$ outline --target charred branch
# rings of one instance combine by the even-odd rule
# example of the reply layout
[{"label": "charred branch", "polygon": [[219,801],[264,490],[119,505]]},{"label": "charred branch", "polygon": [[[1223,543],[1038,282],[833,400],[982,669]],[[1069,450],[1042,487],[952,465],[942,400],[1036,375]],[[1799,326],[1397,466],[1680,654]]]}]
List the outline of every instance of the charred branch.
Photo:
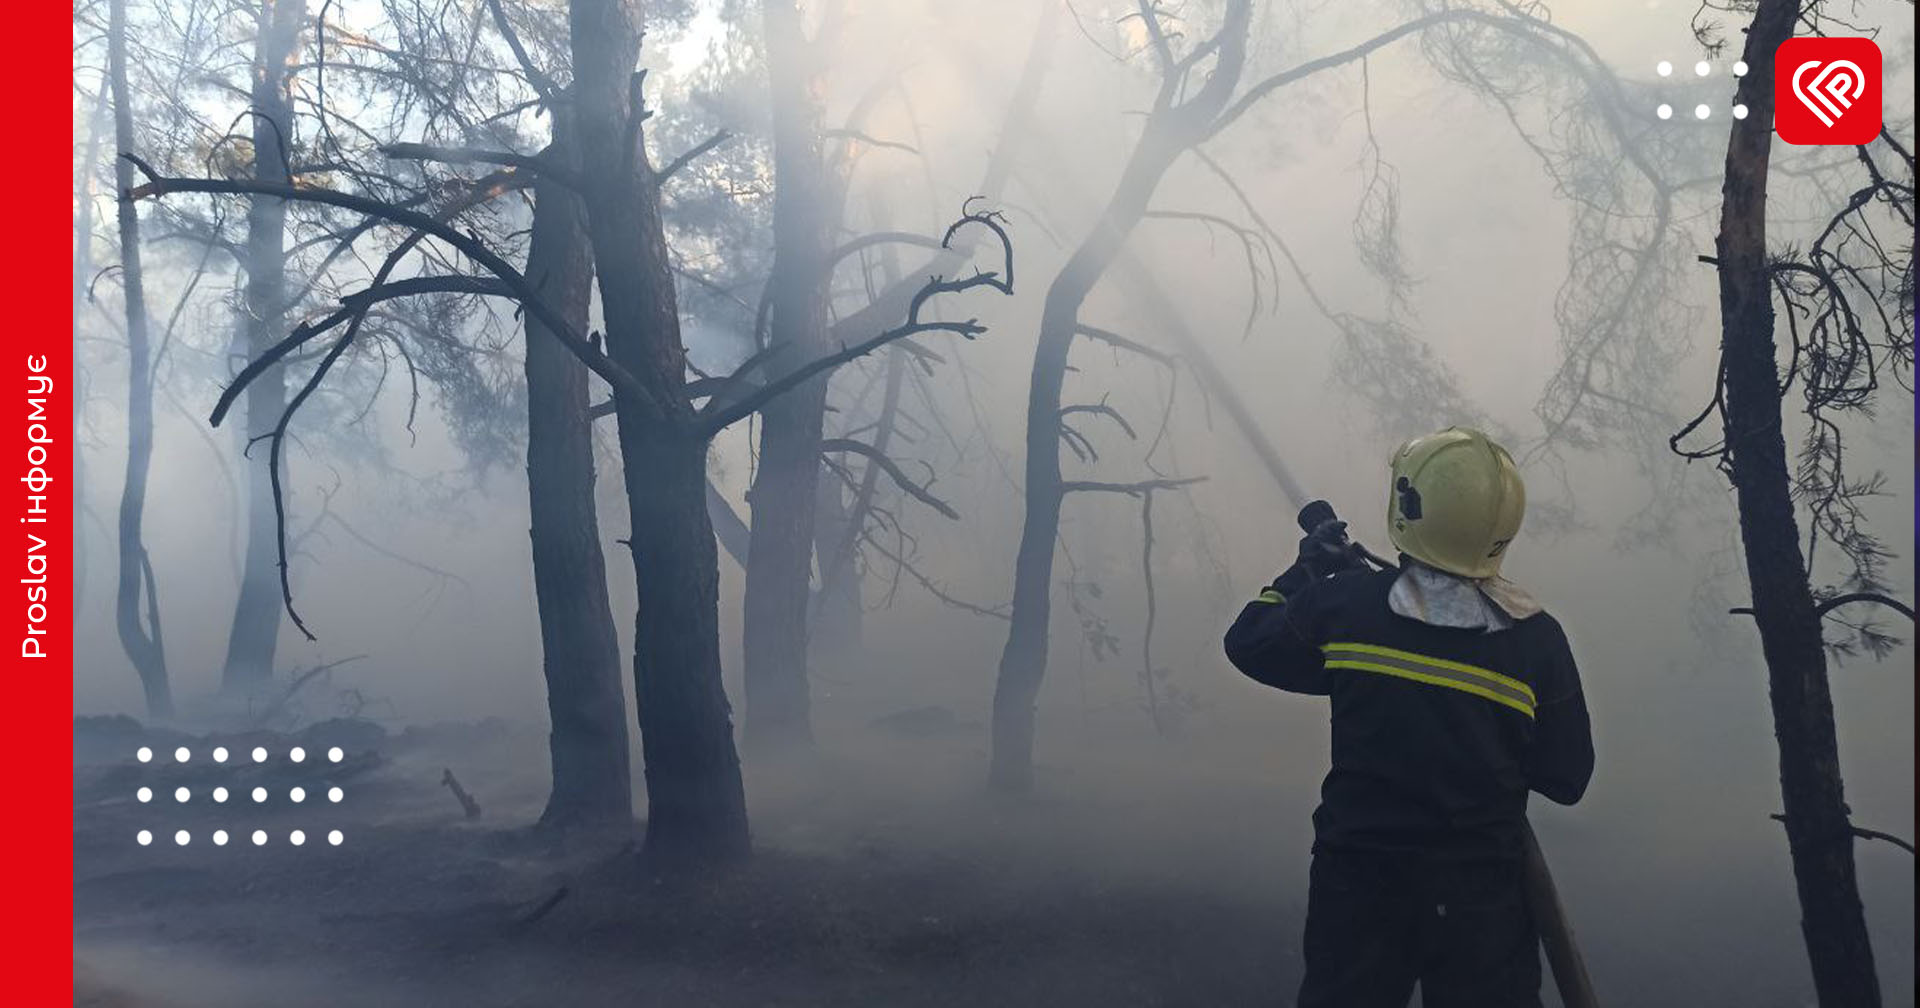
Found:
[{"label": "charred branch", "polygon": [[915,294],[907,311],[907,322],[854,345],[843,345],[839,351],[818,357],[770,381],[745,396],[716,409],[714,403],[701,412],[703,430],[709,436],[754,413],[779,396],[819,374],[870,353],[894,341],[919,333],[945,331],[971,339],[986,331],[976,318],[963,321],[921,321],[920,314],[929,300],[940,294],[952,294],[983,286],[1011,296],[1013,292],[1014,260],[1011,240],[997,212],[965,209],[962,217],[949,228],[942,240],[942,248],[950,248],[954,237],[969,223],[989,229],[999,240],[1004,254],[1002,271],[978,271],[970,277],[952,281],[932,276]]},{"label": "charred branch", "polygon": [[861,455],[887,474],[903,492],[937,511],[949,519],[957,520],[961,517],[958,512],[930,492],[931,479],[925,484],[916,483],[906,475],[896,462],[870,444],[850,438],[829,438],[821,440],[822,453],[852,453]]}]

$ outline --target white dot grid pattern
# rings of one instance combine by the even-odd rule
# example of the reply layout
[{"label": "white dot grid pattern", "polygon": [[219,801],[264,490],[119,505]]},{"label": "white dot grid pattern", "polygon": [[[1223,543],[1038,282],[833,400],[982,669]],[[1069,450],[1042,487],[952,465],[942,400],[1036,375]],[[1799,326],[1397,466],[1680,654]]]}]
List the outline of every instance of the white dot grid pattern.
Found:
[{"label": "white dot grid pattern", "polygon": [[[226,846],[233,837],[226,829],[216,829],[206,836],[216,846]],[[174,845],[181,847],[190,846],[193,840],[192,831],[178,828],[173,834]],[[226,763],[233,754],[225,747],[218,746],[206,753],[217,763]],[[151,829],[139,829],[135,835],[136,844],[150,847],[156,839]],[[178,746],[173,753],[175,761],[184,765],[192,760],[194,754],[188,746]],[[156,797],[152,787],[140,786],[135,791],[136,801],[149,804]],[[134,753],[140,763],[152,763],[156,754],[150,746],[141,746]],[[337,846],[344,844],[344,832],[332,828],[325,833],[326,844]],[[223,803],[232,795],[226,786],[216,786],[209,791],[214,802]],[[328,748],[324,756],[330,763],[341,763],[345,757],[344,749],[336,746]],[[185,804],[192,799],[192,790],[184,785],[174,789],[174,801]],[[305,830],[295,829],[288,833],[288,842],[294,846],[303,846],[307,838]],[[338,803],[344,799],[344,790],[338,786],[329,786],[325,792],[328,802]],[[303,803],[307,798],[305,787],[295,786],[289,789],[288,798],[294,803]],[[305,761],[307,753],[303,747],[295,746],[288,750],[288,759],[297,763]],[[265,846],[270,838],[266,830],[252,830],[251,838],[255,846]],[[250,754],[256,763],[265,763],[271,754],[263,747],[255,747]],[[254,787],[251,794],[256,803],[265,803],[269,797],[266,787]]]},{"label": "white dot grid pattern", "polygon": [[[1694,63],[1693,70],[1696,77],[1705,78],[1713,73],[1713,64],[1706,59]],[[1655,106],[1654,113],[1659,120],[1670,120],[1674,118],[1673,105],[1663,102]],[[1670,78],[1676,69],[1671,61],[1661,60],[1655,65],[1655,71],[1660,78]],[[1710,105],[1700,104],[1694,108],[1694,119],[1704,121],[1711,118],[1713,110]],[[1743,60],[1732,64],[1730,69],[1734,77],[1742,77],[1749,72],[1749,65]],[[1731,107],[1731,113],[1735,119],[1746,119],[1750,110],[1743,104],[1737,104]]]}]

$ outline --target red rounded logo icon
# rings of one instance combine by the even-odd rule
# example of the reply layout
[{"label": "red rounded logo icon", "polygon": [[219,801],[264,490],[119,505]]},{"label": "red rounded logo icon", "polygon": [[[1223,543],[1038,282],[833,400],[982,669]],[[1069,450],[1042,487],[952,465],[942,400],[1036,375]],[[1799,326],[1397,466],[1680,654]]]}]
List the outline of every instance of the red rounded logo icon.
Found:
[{"label": "red rounded logo icon", "polygon": [[1809,38],[1788,39],[1776,51],[1774,71],[1775,126],[1781,140],[1798,145],[1842,144],[1855,145],[1871,142],[1882,128],[1882,77],[1881,54],[1873,40],[1859,37]]}]

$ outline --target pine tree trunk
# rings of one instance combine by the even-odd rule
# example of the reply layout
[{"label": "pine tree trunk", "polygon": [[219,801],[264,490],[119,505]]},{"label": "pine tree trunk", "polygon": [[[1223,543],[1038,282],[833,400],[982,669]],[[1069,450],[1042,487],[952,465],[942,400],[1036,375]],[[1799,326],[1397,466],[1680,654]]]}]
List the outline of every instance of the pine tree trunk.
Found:
[{"label": "pine tree trunk", "polygon": [[[128,455],[118,515],[118,565],[116,591],[116,630],[142,685],[150,717],[170,720],[174,712],[152,570],[141,532],[153,443],[152,361],[144,292],[138,215],[129,194],[133,184],[133,167],[124,157],[115,159],[115,174],[118,197],[117,219],[122,259],[121,283],[124,291],[128,350]],[[126,53],[126,0],[109,0],[109,79],[113,97],[116,145],[121,152],[132,152],[134,143]]]},{"label": "pine tree trunk", "polygon": [[638,599],[633,672],[649,805],[644,852],[654,864],[671,869],[743,858],[750,848],[742,780],[722,678],[718,626],[718,558],[706,500],[707,437],[683,391],[686,367],[669,257],[659,212],[657,182],[645,156],[634,72],[640,41],[639,13],[618,0],[574,0],[569,8],[575,104],[587,217],[605,318],[607,352],[641,387],[615,397]]},{"label": "pine tree trunk", "polygon": [[[629,824],[632,818],[626,709],[616,628],[612,616],[594,495],[595,473],[587,367],[529,315],[525,357],[528,409],[527,463],[532,561],[550,719],[551,790],[540,824],[563,827]],[[592,262],[580,201],[567,187],[542,176],[538,179],[526,276],[575,331],[586,332],[592,284]],[[553,142],[541,156],[544,161],[576,168],[565,109],[556,109]]]},{"label": "pine tree trunk", "polygon": [[722,685],[718,617],[718,556],[705,504],[706,440],[648,422],[631,423],[622,415],[620,437],[632,527],[633,560],[639,599],[635,633],[634,677],[649,805],[645,848],[650,859],[667,867],[735,860],[749,853],[749,837],[740,765],[733,739],[730,706]]},{"label": "pine tree trunk", "polygon": [[[807,678],[808,622],[820,452],[830,371],[795,388],[762,409],[758,467],[749,496],[751,532],[744,602],[744,673],[747,745],[751,749],[779,749],[812,742]],[[775,367],[793,368],[826,352],[830,250],[840,201],[823,156],[821,68],[793,0],[764,0],[763,9],[774,121],[774,260],[770,277],[770,344],[787,348]]]},{"label": "pine tree trunk", "polygon": [[1778,744],[1786,828],[1816,991],[1823,1008],[1876,1008],[1881,996],[1855,872],[1854,840],[1845,803],[1822,631],[1800,545],[1785,447],[1766,233],[1767,188],[1774,108],[1775,49],[1792,34],[1799,7],[1797,0],[1762,0],[1749,31],[1744,58],[1751,70],[1740,81],[1736,98],[1751,111],[1733,124],[1728,149],[1717,249],[1725,391],[1724,427],[1756,623],[1760,633]]},{"label": "pine tree trunk", "polygon": [[[223,689],[243,693],[271,679],[282,613],[278,572],[277,523],[268,468],[271,456],[260,438],[272,432],[286,404],[284,370],[276,365],[249,384],[246,397],[247,452],[244,461],[247,506],[246,549],[222,677]],[[261,7],[256,37],[251,114],[254,175],[263,182],[289,182],[287,139],[292,128],[289,78],[306,12],[301,0],[266,0]],[[257,359],[283,337],[287,295],[285,239],[287,205],[283,199],[255,195],[248,203],[245,263],[246,279],[242,325],[247,359]]]}]

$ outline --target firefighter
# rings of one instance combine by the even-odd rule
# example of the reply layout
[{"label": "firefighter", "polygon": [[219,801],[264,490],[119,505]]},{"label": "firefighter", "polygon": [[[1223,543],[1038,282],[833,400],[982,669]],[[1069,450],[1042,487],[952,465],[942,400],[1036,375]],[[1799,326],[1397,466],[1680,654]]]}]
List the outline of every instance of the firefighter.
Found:
[{"label": "firefighter", "polygon": [[1244,609],[1224,638],[1227,657],[1248,677],[1279,690],[1330,697],[1333,750],[1315,822],[1299,1008],[1405,1008],[1418,982],[1427,1008],[1539,1007],[1539,939],[1525,899],[1523,854],[1528,791],[1569,806],[1581,798],[1594,767],[1589,720],[1569,643],[1560,625],[1520,588],[1499,576],[1502,561],[1523,520],[1524,488],[1510,454],[1478,430],[1452,427],[1405,443],[1391,455],[1388,525],[1400,566],[1378,571],[1366,566],[1331,513],[1300,544],[1298,560]]}]

